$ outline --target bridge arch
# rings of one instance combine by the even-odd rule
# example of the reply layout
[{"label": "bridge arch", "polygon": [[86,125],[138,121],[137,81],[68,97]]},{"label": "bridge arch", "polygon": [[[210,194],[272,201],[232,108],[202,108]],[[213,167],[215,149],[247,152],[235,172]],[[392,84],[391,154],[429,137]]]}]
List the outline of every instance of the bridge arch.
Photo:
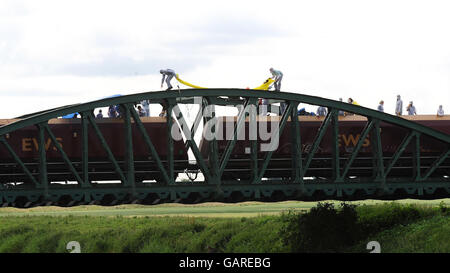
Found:
[{"label": "bridge arch", "polygon": [[[198,202],[213,200],[233,201],[239,196],[238,200],[282,198],[288,199],[353,198],[412,196],[428,198],[450,195],[450,134],[419,123],[363,107],[314,96],[294,93],[239,89],[189,89],[170,91],[147,92],[99,100],[52,109],[29,115],[0,127],[0,141],[3,147],[3,166],[13,166],[14,176],[6,171],[0,181],[0,202],[10,205],[22,206],[55,202],[59,204],[71,204],[85,202],[140,202],[155,203],[167,201]],[[215,117],[202,117],[202,110],[208,106],[257,106],[259,97],[286,104],[286,111],[277,118],[278,131],[288,145],[290,151],[284,155],[277,150],[262,152],[258,150],[258,139],[247,141],[246,153],[236,154],[238,128],[246,124],[246,120],[261,120],[247,111],[240,111],[232,124],[235,128],[233,138],[219,145],[217,140],[210,141],[203,147],[193,138],[201,121],[205,122]],[[196,164],[185,165],[187,172],[204,175],[204,181],[177,181],[177,175],[181,173],[177,155],[179,144],[171,138],[167,137],[167,153],[162,157],[153,137],[134,110],[132,105],[143,100],[165,105],[172,118],[160,120],[168,137],[173,126],[183,125],[184,148],[195,156]],[[118,157],[105,132],[93,115],[94,109],[120,104],[122,111],[120,132],[122,141],[123,156]],[[82,117],[73,124],[80,127],[80,155],[74,158],[65,143],[60,144],[50,125],[50,120],[76,112],[80,113]],[[341,128],[346,121],[339,118],[338,111],[344,111],[364,117],[359,134],[353,138],[353,144],[350,150],[342,152]],[[12,143],[15,134],[30,127],[35,128],[37,158],[26,160]],[[142,184],[141,177],[148,175],[136,159],[136,148],[133,144],[138,133],[147,150],[150,164],[152,175],[156,183]],[[50,142],[54,145],[53,149],[59,153],[58,161],[75,183],[67,185],[55,183],[48,148]],[[302,122],[296,109],[300,103],[327,107],[328,113],[326,117]],[[179,105],[193,103],[195,97],[201,97],[201,107],[192,126],[188,127]],[[384,150],[385,136],[381,132],[386,124],[403,133],[398,135],[399,141],[389,154]],[[96,138],[110,167],[101,167],[89,150],[92,133]],[[308,122],[317,124],[316,132],[308,145],[308,149],[304,150],[303,127]],[[91,176],[99,172],[99,168],[110,174],[104,178],[121,182],[105,186],[93,183]],[[423,147],[425,142],[433,142],[440,152],[428,153]],[[370,154],[362,152],[370,138]],[[321,153],[324,140],[330,153]]]}]

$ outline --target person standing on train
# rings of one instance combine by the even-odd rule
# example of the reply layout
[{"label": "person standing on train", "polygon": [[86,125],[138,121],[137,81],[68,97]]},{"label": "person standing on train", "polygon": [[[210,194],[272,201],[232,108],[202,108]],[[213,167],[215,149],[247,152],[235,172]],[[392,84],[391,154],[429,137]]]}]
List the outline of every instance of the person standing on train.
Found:
[{"label": "person standing on train", "polygon": [[146,113],[144,109],[139,105],[137,108],[139,117],[145,117],[146,115]]},{"label": "person standing on train", "polygon": [[145,116],[147,117],[150,116],[149,101],[147,100],[143,100],[142,99],[141,104],[145,112]]},{"label": "person standing on train", "polygon": [[413,106],[413,102],[411,100],[409,104],[409,106],[408,104],[406,111],[407,109],[408,115],[417,115],[415,106]]},{"label": "person standing on train", "polygon": [[270,68],[269,71],[270,71],[272,75],[272,79],[274,79],[274,81],[273,85],[275,89],[275,91],[280,91],[281,85],[281,81],[283,77],[283,73],[281,71]]},{"label": "person standing on train", "polygon": [[[169,90],[173,88],[170,82],[173,78],[174,77],[176,77],[176,74],[174,70],[170,69],[163,69],[159,72],[163,75],[161,84],[161,88],[163,88],[164,81],[166,78],[166,83],[168,87],[166,90]],[[167,75],[167,79],[166,77]]]},{"label": "person standing on train", "polygon": [[[347,102],[350,104],[358,106],[360,106],[358,103],[351,98],[348,98]],[[356,115],[353,113],[354,114],[346,112],[345,115]]]},{"label": "person standing on train", "polygon": [[437,116],[439,117],[443,117],[444,116],[444,112],[443,107],[442,105],[439,105],[439,108],[437,112]]},{"label": "person standing on train", "polygon": [[98,119],[104,118],[103,117],[102,110],[100,109],[96,117]]},{"label": "person standing on train", "polygon": [[325,116],[327,115],[327,108],[323,106],[319,106],[317,110],[317,112],[316,112],[318,117]]},{"label": "person standing on train", "polygon": [[379,103],[379,105],[377,109],[378,111],[383,112],[384,112],[384,102],[382,99]]},{"label": "person standing on train", "polygon": [[[283,77],[283,73],[281,71],[270,68],[269,70],[272,75],[272,79],[274,79],[274,81],[273,85],[275,89],[275,91],[280,91],[281,87],[281,82]],[[280,105],[281,108],[279,109],[281,110],[280,115],[284,112],[287,106],[287,104],[283,102],[281,102]]]},{"label": "person standing on train", "polygon": [[401,116],[402,114],[402,109],[403,105],[400,95],[397,95],[397,100],[396,104],[395,113],[397,116]]},{"label": "person standing on train", "polygon": [[118,118],[122,118],[123,116],[122,110],[120,106],[121,105],[115,105],[114,107],[115,109],[117,119]]},{"label": "person standing on train", "polygon": [[351,104],[358,106],[360,106],[358,103],[351,98],[348,98],[348,103]]},{"label": "person standing on train", "polygon": [[111,118],[116,118],[117,116],[116,110],[114,105],[110,105],[112,106],[109,106],[108,113],[108,117]]},{"label": "person standing on train", "polygon": [[[339,116],[345,116],[346,115],[345,111],[339,110],[338,113]],[[341,98],[338,99],[340,100],[338,101],[343,102],[343,99]]]}]

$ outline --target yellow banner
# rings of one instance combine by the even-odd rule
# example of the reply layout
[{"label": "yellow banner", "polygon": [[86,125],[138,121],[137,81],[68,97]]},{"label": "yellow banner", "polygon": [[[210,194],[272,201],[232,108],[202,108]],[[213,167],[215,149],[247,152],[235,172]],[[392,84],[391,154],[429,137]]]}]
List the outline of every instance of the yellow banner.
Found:
[{"label": "yellow banner", "polygon": [[260,86],[253,89],[258,90],[268,90],[271,85],[274,81],[272,78],[269,78]]},{"label": "yellow banner", "polygon": [[207,89],[204,87],[202,87],[194,85],[184,81],[181,79],[180,79],[178,74],[176,74],[176,79],[181,83],[187,86],[189,86],[193,88],[200,89]]},{"label": "yellow banner", "polygon": [[[272,78],[268,78],[261,86],[254,88],[254,90],[268,90],[271,85],[274,81]],[[176,74],[176,79],[181,83],[187,86],[198,89],[206,89],[205,87],[201,87],[187,82],[181,79],[180,78],[178,74]]]}]

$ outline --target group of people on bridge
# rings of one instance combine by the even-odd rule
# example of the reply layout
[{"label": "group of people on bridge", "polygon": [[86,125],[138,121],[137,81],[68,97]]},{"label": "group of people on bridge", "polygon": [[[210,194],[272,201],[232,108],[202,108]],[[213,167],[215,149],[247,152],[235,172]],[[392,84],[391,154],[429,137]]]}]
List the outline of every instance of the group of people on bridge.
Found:
[{"label": "group of people on bridge", "polygon": [[[400,95],[397,95],[397,99],[396,103],[395,114],[398,116],[402,116],[403,112],[403,102]],[[413,101],[410,101],[407,107],[406,108],[406,112],[410,115],[417,115],[417,112],[415,106],[413,105]],[[316,113],[313,115],[322,116],[326,116],[327,114],[327,108],[322,106],[318,106]],[[440,117],[444,116],[444,112],[443,107],[444,106],[440,105],[437,111],[437,116]],[[381,112],[384,112],[384,102],[385,101],[381,100],[378,105],[377,110]],[[359,105],[359,104],[351,98],[348,98],[348,103],[351,104],[360,106]],[[341,109],[338,114],[341,116],[345,116],[350,114],[343,111]],[[342,102],[342,98],[339,98],[339,101]]]},{"label": "group of people on bridge", "polygon": [[[167,87],[166,91],[173,89],[171,82],[174,77],[177,77],[176,72],[172,69],[161,69],[160,73],[162,76],[161,87],[162,89],[165,81]],[[272,75],[271,79],[273,79],[273,84],[269,86],[268,91],[273,86],[275,91],[279,92],[281,88],[281,82],[283,78],[283,74],[280,70],[276,70],[273,68],[268,69]],[[135,110],[136,110],[140,117],[150,117],[150,102],[147,100],[142,100]],[[299,110],[298,109],[299,115],[312,115],[320,117],[327,115],[327,108],[323,106],[319,106],[316,112],[306,112],[304,107]],[[113,118],[121,117],[120,111],[120,107],[117,105],[111,105],[108,110],[108,117]],[[403,112],[403,102],[400,95],[397,95],[397,99],[396,103],[395,112],[396,116],[402,116]],[[263,110],[260,114],[263,115],[269,115],[267,110],[270,104],[268,99],[262,98],[259,103]],[[406,108],[407,115],[417,115],[416,108],[411,100]],[[377,111],[384,112],[384,101],[382,99],[377,107]],[[442,105],[439,105],[437,112],[438,117],[444,116],[444,111]],[[285,111],[287,104],[284,102],[280,102],[280,115]],[[359,105],[353,98],[348,98],[347,103],[359,106]],[[339,109],[338,114],[341,116],[352,115],[351,113],[347,113]],[[159,116],[166,116],[166,108],[163,104],[163,108]],[[101,109],[96,117],[99,118],[104,118]],[[343,98],[338,98],[341,103]]]},{"label": "group of people on bridge", "polygon": [[[398,116],[402,116],[403,114],[403,102],[400,95],[397,95],[397,98],[395,110],[395,114]],[[406,106],[406,111],[408,115],[417,115],[416,107],[413,105],[413,101],[410,101],[407,107]],[[443,107],[444,106],[440,105],[437,111],[437,116],[440,117],[444,116],[444,112]],[[384,102],[385,101],[381,100],[377,108],[378,111],[384,112]]]}]

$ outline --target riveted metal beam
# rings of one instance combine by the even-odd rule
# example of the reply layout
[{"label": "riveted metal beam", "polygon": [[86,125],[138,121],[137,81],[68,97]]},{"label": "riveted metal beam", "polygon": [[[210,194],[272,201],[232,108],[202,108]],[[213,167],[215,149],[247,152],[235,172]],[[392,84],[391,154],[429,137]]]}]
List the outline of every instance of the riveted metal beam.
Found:
[{"label": "riveted metal beam", "polygon": [[292,148],[292,179],[291,177],[293,183],[299,183],[304,187],[304,182],[302,174],[303,161],[302,156],[302,150],[301,133],[299,117],[298,112],[298,107],[299,103],[294,101],[289,101],[292,105],[291,112],[291,126]]},{"label": "riveted metal beam", "polygon": [[211,125],[211,133],[213,137],[209,142],[210,158],[210,171],[216,185],[220,179],[218,170],[219,168],[219,152],[217,140],[217,135],[216,131],[219,129],[215,127],[218,125],[218,120],[216,117],[215,105],[208,97],[206,99],[210,113],[211,116],[207,115],[204,120]]},{"label": "riveted metal beam", "polygon": [[249,104],[250,100],[248,99],[247,99],[239,113],[238,116],[236,124],[234,128],[233,136],[232,140],[228,141],[227,145],[220,161],[220,166],[218,174],[219,177],[221,177],[226,166],[228,162],[230,156],[237,140],[237,137],[239,133],[243,126],[242,126],[245,121],[247,111],[246,110],[246,109]]},{"label": "riveted metal beam", "polygon": [[384,173],[385,177],[388,175],[392,168],[395,164],[400,156],[404,151],[411,140],[415,135],[415,131],[412,131],[408,133],[408,134],[403,140],[399,147],[398,146],[397,150],[391,159]]},{"label": "riveted metal beam", "polygon": [[421,165],[420,152],[421,154],[420,148],[421,150],[420,143],[420,138],[421,134],[420,133],[416,133],[415,137],[413,156],[414,165],[413,170],[414,180],[416,181],[420,181],[421,179]]},{"label": "riveted metal beam", "polygon": [[341,179],[345,179],[346,176],[352,164],[356,158],[368,134],[372,128],[374,123],[373,120],[370,120],[363,130],[354,149],[351,154],[350,158],[347,161],[344,167],[341,175]]},{"label": "riveted metal beam", "polygon": [[84,181],[83,181],[74,167],[71,161],[67,155],[64,151],[60,144],[57,140],[55,136],[49,127],[48,124],[42,124],[45,129],[52,142],[58,151],[60,152],[61,156],[68,167],[70,171],[74,176],[77,181],[80,185],[84,183]]},{"label": "riveted metal beam", "polygon": [[305,163],[302,169],[302,177],[304,177],[306,173],[313,158],[313,157],[317,150],[326,132],[328,127],[331,123],[332,119],[333,116],[336,111],[337,110],[333,109],[332,110],[328,112],[317,133],[310,150],[305,160]]},{"label": "riveted metal beam", "polygon": [[136,112],[133,106],[134,105],[126,104],[121,105],[124,113],[123,116],[124,124],[125,146],[125,158],[126,174],[128,186],[131,186],[132,190],[132,195],[134,196],[136,195],[135,174],[134,163],[133,140],[133,136],[131,119],[131,115],[130,111]]},{"label": "riveted metal beam", "polygon": [[148,134],[138,115],[135,111],[130,111],[131,117],[132,117],[148,148],[150,152],[152,159],[155,160],[158,169],[162,176],[164,181],[167,183],[169,182],[169,178],[166,170]]},{"label": "riveted metal beam", "polygon": [[342,182],[340,160],[339,139],[339,128],[338,111],[333,111],[333,109],[328,109],[328,112],[331,113],[332,139],[331,146],[332,144],[332,159],[333,179],[337,182]]},{"label": "riveted metal beam", "polygon": [[384,171],[385,169],[384,164],[383,153],[382,149],[381,136],[380,121],[376,119],[374,119],[374,125],[372,130],[371,139],[372,147],[372,151],[374,159],[375,166],[374,171],[374,180],[376,181],[380,181],[382,184],[383,189],[386,181]]},{"label": "riveted metal beam", "polygon": [[[199,125],[202,120],[203,114],[203,110],[207,105],[207,103],[204,98],[201,98],[201,103],[199,106],[199,110],[193,123],[192,128],[191,126],[190,136],[189,140],[193,140],[197,131]],[[186,122],[185,125],[186,126],[187,126]],[[187,145],[186,148],[188,148]],[[184,122],[184,119],[183,120]]]},{"label": "riveted metal beam", "polygon": [[258,175],[259,166],[258,165],[258,135],[257,130],[258,132],[257,119],[257,113],[258,109],[257,105],[257,101],[252,101],[249,105],[250,109],[249,114],[249,123],[248,130],[249,134],[250,150],[250,160],[251,176],[251,180],[254,181],[257,179]]},{"label": "riveted metal beam", "polygon": [[82,187],[88,187],[92,185],[90,185],[89,174],[89,140],[88,135],[89,131],[89,123],[88,116],[92,114],[89,112],[82,112],[81,115],[81,143],[82,147],[81,156],[82,172],[83,180]]},{"label": "riveted metal beam", "polygon": [[47,173],[46,147],[45,144],[45,125],[48,123],[41,123],[36,125],[38,129],[38,143],[39,165],[39,180],[41,185],[43,186],[45,199],[46,197],[47,199],[49,192],[49,183]]},{"label": "riveted metal beam", "polygon": [[210,182],[213,181],[210,170],[206,165],[206,162],[199,149],[194,139],[196,131],[198,124],[201,120],[202,114],[202,109],[200,106],[199,112],[196,117],[195,121],[190,130],[188,129],[188,125],[183,115],[178,106],[177,105],[174,109],[175,114],[178,121],[182,130],[181,131],[184,135],[186,139],[186,148],[190,147],[195,157],[200,169],[205,177],[206,181]]},{"label": "riveted metal beam", "polygon": [[446,151],[442,152],[438,159],[436,159],[427,171],[423,177],[421,177],[421,180],[425,180],[430,177],[430,176],[445,160],[450,154],[450,149],[449,147]]},{"label": "riveted metal beam", "polygon": [[168,169],[169,185],[173,185],[175,183],[174,170],[174,141],[172,135],[172,127],[174,123],[173,122],[172,116],[174,104],[175,104],[175,100],[171,99],[167,99],[167,114],[166,118],[167,128],[167,138],[168,150],[167,159]]},{"label": "riveted metal beam", "polygon": [[13,158],[16,163],[19,164],[19,165],[26,175],[36,186],[36,188],[41,188],[42,186],[35,178],[29,170],[25,165],[23,161],[20,158],[15,152],[13,148],[9,145],[4,136],[0,136],[0,142],[2,142],[3,143],[5,147]]},{"label": "riveted metal beam", "polygon": [[109,160],[110,160],[114,167],[115,172],[118,174],[120,179],[124,185],[128,185],[128,182],[116,159],[115,158],[104,137],[94,119],[92,115],[88,115],[88,120],[90,124],[93,128],[97,136],[100,141],[102,146],[106,152]]},{"label": "riveted metal beam", "polygon": [[262,165],[257,178],[253,183],[261,183],[261,180],[264,175],[266,171],[271,158],[274,152],[277,148],[279,144],[279,136],[282,134],[287,121],[292,111],[292,109],[294,105],[291,103],[289,103],[287,108],[282,115],[279,125],[275,130],[273,135],[272,133],[272,138],[275,134],[276,139],[275,141],[272,139]]}]

